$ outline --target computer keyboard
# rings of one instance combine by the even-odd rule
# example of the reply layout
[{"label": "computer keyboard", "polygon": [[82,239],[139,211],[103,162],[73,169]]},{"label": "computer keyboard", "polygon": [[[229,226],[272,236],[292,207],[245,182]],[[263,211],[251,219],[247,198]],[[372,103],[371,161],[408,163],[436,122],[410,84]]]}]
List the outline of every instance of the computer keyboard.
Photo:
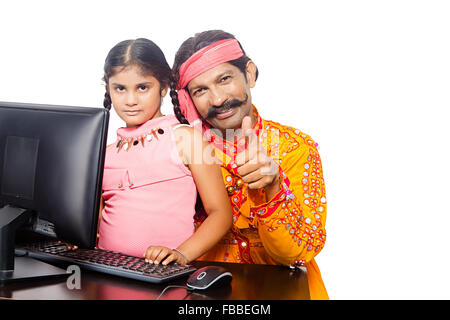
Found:
[{"label": "computer keyboard", "polygon": [[68,249],[65,244],[55,241],[47,242],[42,242],[23,245],[16,247],[16,255],[27,255],[30,257],[50,263],[66,263],[79,265],[83,269],[90,270],[152,283],[159,283],[166,282],[191,273],[197,269],[190,265],[182,265],[175,263],[170,263],[165,266],[161,264],[157,265],[147,263],[141,258],[124,254],[100,249],[85,249],[79,248],[75,250]]}]

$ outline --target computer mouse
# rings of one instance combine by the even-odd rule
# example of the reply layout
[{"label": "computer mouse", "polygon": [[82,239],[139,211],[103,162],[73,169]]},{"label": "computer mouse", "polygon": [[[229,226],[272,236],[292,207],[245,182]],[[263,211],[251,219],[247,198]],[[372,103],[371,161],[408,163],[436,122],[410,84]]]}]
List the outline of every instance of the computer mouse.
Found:
[{"label": "computer mouse", "polygon": [[204,290],[209,288],[216,287],[230,283],[232,279],[232,273],[223,268],[218,266],[206,266],[197,270],[189,276],[187,282],[187,286],[193,289]]}]

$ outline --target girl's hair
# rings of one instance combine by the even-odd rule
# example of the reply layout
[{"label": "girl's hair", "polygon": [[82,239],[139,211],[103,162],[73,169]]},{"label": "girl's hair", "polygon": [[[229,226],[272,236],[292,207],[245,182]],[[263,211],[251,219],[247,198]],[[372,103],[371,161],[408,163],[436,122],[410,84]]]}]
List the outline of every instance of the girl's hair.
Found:
[{"label": "girl's hair", "polygon": [[[191,57],[197,51],[217,41],[227,39],[235,39],[234,35],[220,30],[211,30],[199,33],[192,37],[184,41],[176,53],[172,70],[172,79],[170,83],[170,95],[172,99],[172,103],[174,107],[174,111],[177,118],[181,123],[189,124],[179,107],[178,96],[176,90],[176,86],[179,79],[179,69],[183,63]],[[235,60],[229,61],[227,62],[235,66],[246,76],[246,68],[247,62],[251,60],[246,54],[240,43],[239,44],[244,54],[245,55]],[[256,70],[256,79],[258,76],[258,70]]]},{"label": "girl's hair", "polygon": [[[162,51],[153,41],[143,38],[139,38],[134,40],[124,40],[115,45],[109,52],[105,60],[103,81],[108,85],[109,78],[122,69],[132,65],[138,66],[145,75],[152,75],[159,81],[161,90],[171,84],[171,70]],[[107,88],[106,90],[103,104],[105,108],[110,109],[112,102]]]}]

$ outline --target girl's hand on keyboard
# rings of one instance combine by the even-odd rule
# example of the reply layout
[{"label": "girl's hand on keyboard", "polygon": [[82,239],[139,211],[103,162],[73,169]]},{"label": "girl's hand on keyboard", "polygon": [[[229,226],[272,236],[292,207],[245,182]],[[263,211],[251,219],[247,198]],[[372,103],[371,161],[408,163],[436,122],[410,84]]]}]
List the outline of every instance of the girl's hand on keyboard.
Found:
[{"label": "girl's hand on keyboard", "polygon": [[59,244],[63,244],[70,250],[77,250],[78,248],[78,246],[67,243],[66,242],[58,241]]},{"label": "girl's hand on keyboard", "polygon": [[150,246],[144,254],[145,261],[149,263],[166,265],[171,262],[176,262],[176,263],[184,265],[188,263],[183,255],[179,252],[168,248],[163,246]]}]

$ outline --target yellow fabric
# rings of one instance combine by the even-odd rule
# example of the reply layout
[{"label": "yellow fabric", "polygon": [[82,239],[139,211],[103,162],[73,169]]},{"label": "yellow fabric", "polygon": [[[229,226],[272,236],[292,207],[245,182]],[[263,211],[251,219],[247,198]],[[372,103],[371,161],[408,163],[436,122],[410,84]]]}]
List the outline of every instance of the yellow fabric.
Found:
[{"label": "yellow fabric", "polygon": [[[253,108],[257,121],[254,128],[268,155],[272,157],[279,166],[281,191],[267,202],[263,189],[255,190],[248,189],[246,183],[230,195],[234,216],[232,229],[216,246],[198,260],[228,262],[303,266],[307,268],[308,279],[311,299],[328,299],[328,295],[319,270],[314,258],[323,248],[326,238],[325,224],[327,204],[321,162],[317,147],[311,137],[294,128],[264,120],[258,114],[256,108]],[[233,158],[243,149],[239,147],[239,141],[224,148],[227,141],[215,137],[213,144],[217,156],[222,162],[222,172],[226,187],[236,186],[236,181],[240,178],[235,169]],[[202,222],[200,217],[197,221],[197,226]]]}]

